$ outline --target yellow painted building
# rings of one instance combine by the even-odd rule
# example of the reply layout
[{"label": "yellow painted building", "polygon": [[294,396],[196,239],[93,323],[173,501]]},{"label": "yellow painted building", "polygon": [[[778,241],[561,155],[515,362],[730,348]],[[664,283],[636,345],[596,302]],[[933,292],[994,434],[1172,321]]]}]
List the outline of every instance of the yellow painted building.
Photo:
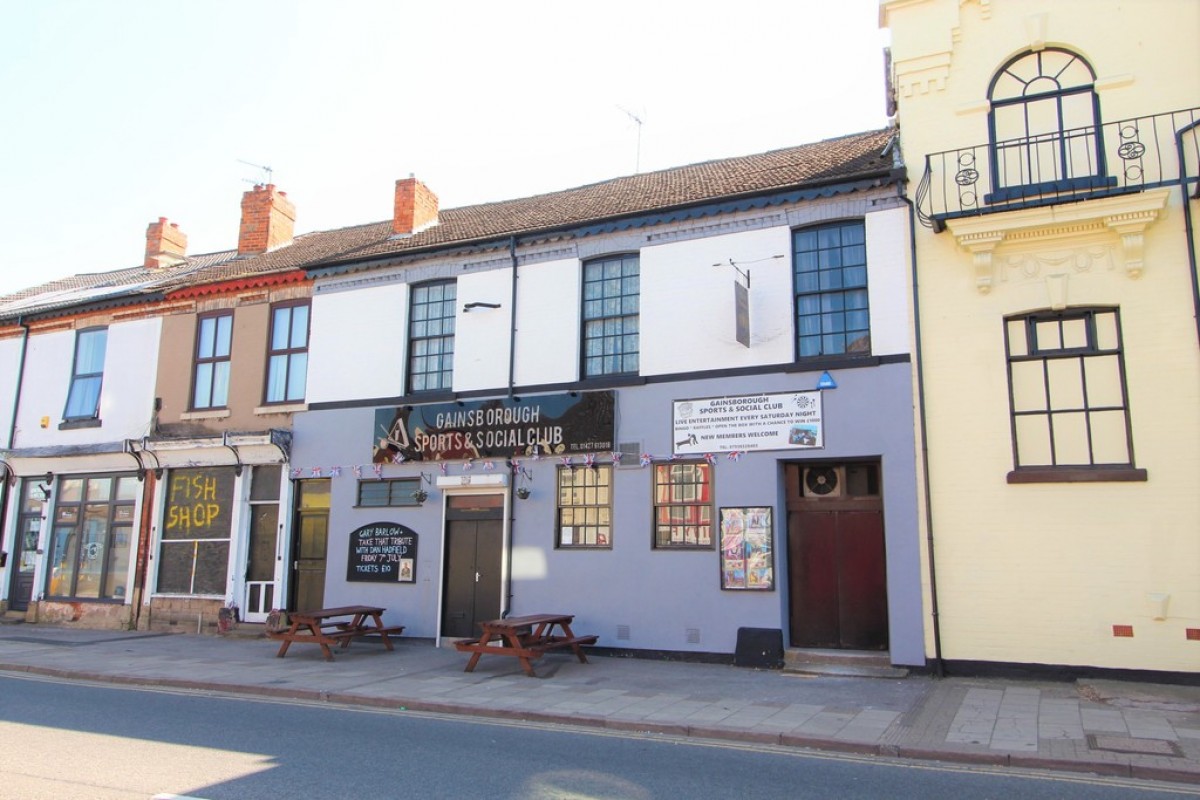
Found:
[{"label": "yellow painted building", "polygon": [[1176,0],[881,0],[881,25],[891,31],[892,85],[916,218],[921,412],[927,431],[929,584],[927,654],[962,670],[995,664],[1200,674],[1200,299],[1196,286],[1200,125],[1200,1]]}]

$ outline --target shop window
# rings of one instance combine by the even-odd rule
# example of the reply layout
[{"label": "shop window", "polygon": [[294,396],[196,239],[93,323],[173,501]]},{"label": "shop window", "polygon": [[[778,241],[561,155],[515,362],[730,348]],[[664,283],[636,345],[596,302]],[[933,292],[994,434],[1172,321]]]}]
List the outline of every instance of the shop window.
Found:
[{"label": "shop window", "polygon": [[712,465],[706,462],[673,461],[654,465],[654,507],[655,523],[654,544],[656,548],[713,548],[713,518]]},{"label": "shop window", "polygon": [[612,466],[569,466],[559,468],[557,474],[558,495],[557,546],[561,548],[607,548],[612,546]]},{"label": "shop window", "polygon": [[413,286],[411,294],[409,332],[409,386],[412,393],[452,389],[456,308],[456,284],[451,280]]},{"label": "shop window", "polygon": [[171,470],[167,477],[157,588],[159,594],[208,595],[226,595],[227,587],[235,477],[234,467]]},{"label": "shop window", "polygon": [[93,476],[61,478],[57,481],[47,589],[48,597],[123,601],[126,597],[138,486],[135,476]]}]

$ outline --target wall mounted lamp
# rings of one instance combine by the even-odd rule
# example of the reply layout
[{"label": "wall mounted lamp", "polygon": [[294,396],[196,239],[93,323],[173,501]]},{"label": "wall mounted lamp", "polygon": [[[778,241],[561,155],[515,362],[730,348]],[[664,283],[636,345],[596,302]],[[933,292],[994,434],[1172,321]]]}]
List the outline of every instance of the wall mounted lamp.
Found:
[{"label": "wall mounted lamp", "polygon": [[44,482],[37,487],[41,490],[44,496],[44,501],[49,502],[51,498],[54,476],[51,471],[47,471]]}]

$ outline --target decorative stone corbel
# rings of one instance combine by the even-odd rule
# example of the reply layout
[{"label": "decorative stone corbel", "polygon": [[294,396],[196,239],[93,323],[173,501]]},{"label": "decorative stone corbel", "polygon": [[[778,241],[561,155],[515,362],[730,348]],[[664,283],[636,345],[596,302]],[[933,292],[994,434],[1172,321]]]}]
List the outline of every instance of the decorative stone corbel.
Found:
[{"label": "decorative stone corbel", "polygon": [[994,282],[993,254],[996,248],[1003,240],[1006,235],[1002,232],[991,232],[964,236],[959,238],[959,244],[972,253],[977,290],[982,294],[989,293]]},{"label": "decorative stone corbel", "polygon": [[1111,215],[1103,219],[1105,226],[1119,235],[1121,240],[1126,271],[1130,278],[1138,278],[1144,267],[1144,229],[1158,217],[1158,210]]}]

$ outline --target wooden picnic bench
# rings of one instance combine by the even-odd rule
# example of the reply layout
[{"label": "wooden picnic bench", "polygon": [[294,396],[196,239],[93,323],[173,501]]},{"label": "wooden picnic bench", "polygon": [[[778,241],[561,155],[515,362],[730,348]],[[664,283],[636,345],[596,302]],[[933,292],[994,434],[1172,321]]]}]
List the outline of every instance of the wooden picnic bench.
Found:
[{"label": "wooden picnic bench", "polygon": [[384,626],[382,619],[385,608],[359,605],[294,612],[290,612],[290,625],[284,630],[268,631],[269,638],[281,640],[281,644],[276,656],[282,659],[292,643],[311,643],[320,645],[325,661],[333,661],[332,645],[339,645],[344,651],[355,638],[378,636],[390,652],[394,649],[388,636],[401,634],[405,626]]},{"label": "wooden picnic bench", "polygon": [[588,663],[581,646],[595,644],[599,636],[593,635],[575,636],[570,627],[574,615],[548,614],[534,614],[478,623],[481,629],[481,636],[455,641],[455,647],[460,651],[473,653],[464,671],[472,672],[483,654],[491,654],[517,657],[525,673],[532,677],[536,676],[531,661],[538,659],[549,650],[569,648],[581,663]]}]

